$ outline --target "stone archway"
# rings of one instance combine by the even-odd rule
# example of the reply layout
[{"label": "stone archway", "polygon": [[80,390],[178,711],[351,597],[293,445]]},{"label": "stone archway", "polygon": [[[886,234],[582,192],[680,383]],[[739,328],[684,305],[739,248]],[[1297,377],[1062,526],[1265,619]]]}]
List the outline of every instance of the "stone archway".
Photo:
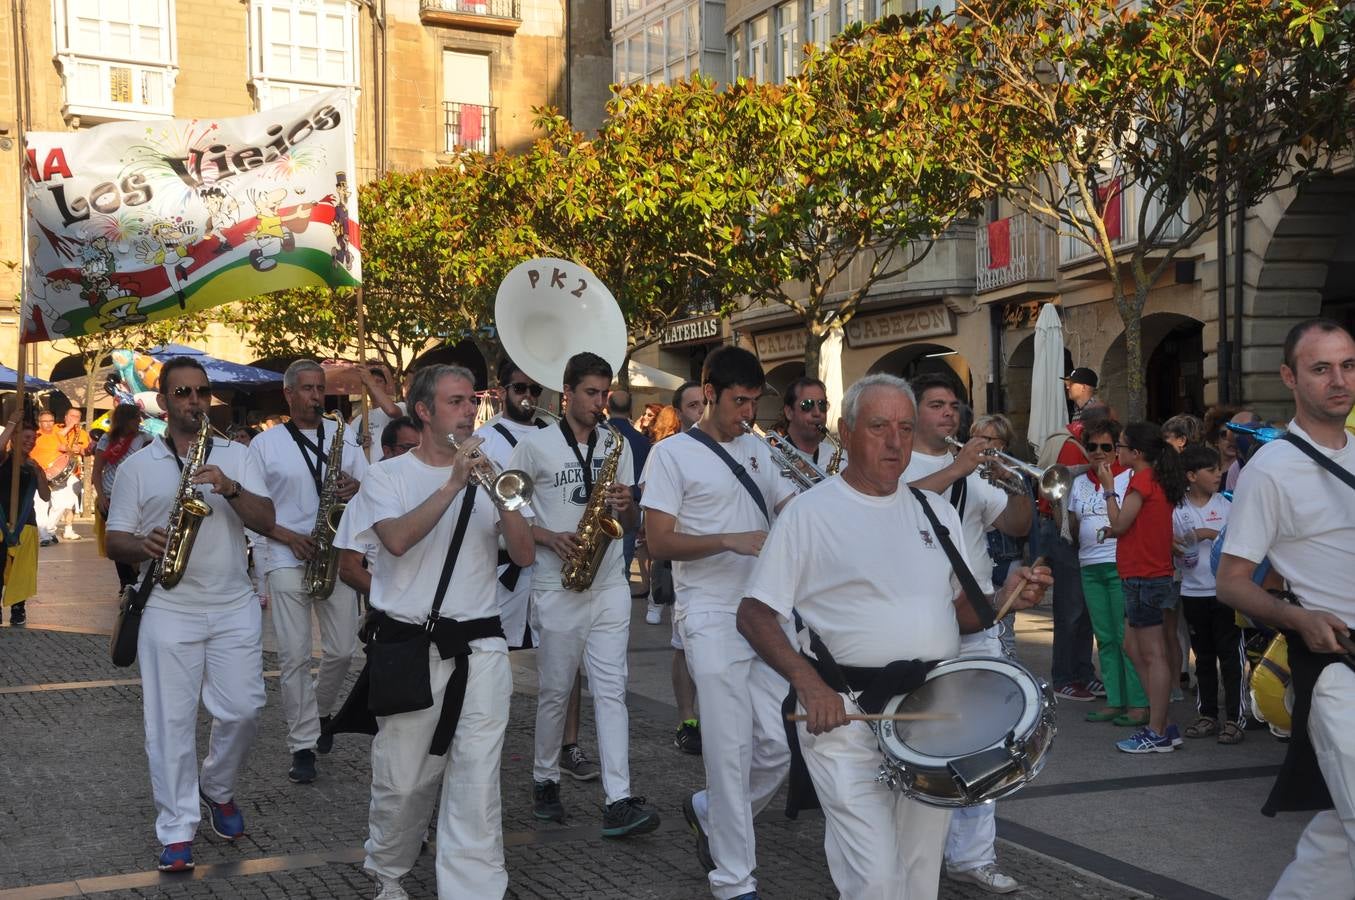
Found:
[{"label": "stone archway", "polygon": [[[1154,313],[1143,316],[1141,323],[1145,365],[1146,418],[1159,423],[1172,415],[1188,412],[1201,415],[1204,407],[1203,323],[1192,317],[1177,313]],[[1122,329],[1107,350],[1097,371],[1101,388],[1097,393],[1117,415],[1123,416],[1127,406],[1127,369],[1124,333]]]},{"label": "stone archway", "polygon": [[968,360],[954,348],[939,343],[914,343],[895,349],[880,357],[868,370],[868,374],[883,373],[897,375],[909,380],[921,374],[938,373],[945,374],[956,379],[960,388],[960,401],[972,405],[973,389],[973,376]]},{"label": "stone archway", "polygon": [[[1355,170],[1309,181],[1297,191],[1267,198],[1246,217],[1246,272],[1243,294],[1242,345],[1233,351],[1240,364],[1242,401],[1265,418],[1287,419],[1292,412],[1292,396],[1279,379],[1283,340],[1290,328],[1302,320],[1327,313],[1350,321],[1350,279],[1345,272],[1355,261]],[[1206,278],[1205,294],[1214,289]],[[1212,355],[1216,349],[1211,342],[1206,351]],[[1229,321],[1230,336],[1235,323]],[[1234,312],[1230,297],[1229,313]]]},{"label": "stone archway", "polygon": [[798,359],[781,363],[766,372],[766,382],[768,390],[759,400],[756,421],[766,429],[772,428],[782,417],[786,389],[792,381],[805,375],[806,371],[803,361]]}]

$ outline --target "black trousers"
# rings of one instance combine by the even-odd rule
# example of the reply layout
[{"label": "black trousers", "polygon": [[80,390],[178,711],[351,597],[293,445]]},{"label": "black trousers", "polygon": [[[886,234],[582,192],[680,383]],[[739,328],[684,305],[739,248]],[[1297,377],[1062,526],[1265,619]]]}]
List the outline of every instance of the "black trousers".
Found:
[{"label": "black trousers", "polygon": [[1244,693],[1244,650],[1241,633],[1236,623],[1233,609],[1219,602],[1216,597],[1183,597],[1181,603],[1189,631],[1191,647],[1196,657],[1197,703],[1200,715],[1219,718],[1218,696],[1219,678],[1223,680],[1224,700],[1223,719],[1245,724],[1246,712]]}]

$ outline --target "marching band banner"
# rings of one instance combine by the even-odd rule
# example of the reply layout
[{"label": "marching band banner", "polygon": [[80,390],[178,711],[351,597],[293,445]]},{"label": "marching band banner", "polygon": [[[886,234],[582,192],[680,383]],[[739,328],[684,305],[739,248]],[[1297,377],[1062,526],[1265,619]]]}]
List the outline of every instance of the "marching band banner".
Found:
[{"label": "marching band banner", "polygon": [[77,132],[29,132],[24,182],[27,229],[22,341],[37,342],[78,336],[192,312],[286,288],[357,286],[361,281],[360,234],[354,182],[354,125],[347,92],[336,90],[239,119],[116,122]]}]

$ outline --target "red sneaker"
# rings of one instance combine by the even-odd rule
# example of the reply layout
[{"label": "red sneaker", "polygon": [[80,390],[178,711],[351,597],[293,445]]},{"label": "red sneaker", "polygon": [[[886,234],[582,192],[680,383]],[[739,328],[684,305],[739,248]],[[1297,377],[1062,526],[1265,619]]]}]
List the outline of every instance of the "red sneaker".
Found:
[{"label": "red sneaker", "polygon": [[1080,683],[1071,683],[1055,690],[1055,694],[1058,699],[1082,702],[1090,702],[1095,699],[1095,695]]}]

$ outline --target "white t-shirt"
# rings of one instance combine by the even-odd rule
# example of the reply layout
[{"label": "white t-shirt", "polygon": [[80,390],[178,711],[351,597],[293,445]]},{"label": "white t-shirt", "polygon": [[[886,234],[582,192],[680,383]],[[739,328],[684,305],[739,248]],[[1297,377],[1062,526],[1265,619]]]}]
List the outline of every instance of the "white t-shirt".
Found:
[{"label": "white t-shirt", "polygon": [[[451,467],[432,467],[409,453],[372,465],[359,491],[345,509],[336,546],[361,550],[366,543],[377,544],[377,560],[373,571],[370,604],[398,620],[418,624],[427,619],[465,496],[465,490],[450,504],[434,528],[402,556],[392,555],[380,541],[375,524],[406,515],[432,495],[450,476]],[[498,615],[496,571],[498,510],[491,500],[477,487],[468,526],[438,616],[466,621]]]},{"label": "white t-shirt", "polygon": [[[374,404],[368,410],[368,426],[371,441],[366,454],[369,463],[378,461],[382,456],[381,438],[385,428],[393,418],[380,407]],[[361,413],[359,412],[349,423],[348,434],[356,444],[361,427]],[[408,415],[405,401],[399,401],[395,404],[399,409],[401,415]]]},{"label": "white t-shirt", "polygon": [[[274,501],[277,524],[300,534],[309,535],[313,530],[319,503],[319,497],[313,475],[290,431],[284,424],[263,432],[252,441],[248,449],[255,466],[261,472],[267,486],[266,494]],[[367,473],[368,463],[352,439],[354,429],[346,429],[342,454],[342,469],[359,482]],[[304,566],[304,561],[298,560],[284,541],[268,540],[264,575],[276,569]],[[319,462],[322,482],[336,424],[327,418],[323,422],[323,443]],[[314,443],[317,429],[303,429],[302,434]],[[316,463],[314,450],[308,448],[307,453],[312,465]]]},{"label": "white t-shirt", "polygon": [[[1116,538],[1107,536],[1102,543],[1097,543],[1097,534],[1100,529],[1109,526],[1106,499],[1098,483],[1083,475],[1075,479],[1069,501],[1069,511],[1078,516],[1079,534],[1079,561],[1082,566],[1116,562]],[[1127,493],[1132,470],[1126,469],[1114,477],[1114,489],[1122,499]]]},{"label": "white t-shirt", "polygon": [[[1009,495],[982,478],[977,470],[966,477],[963,523],[964,541],[967,559],[971,561],[974,575],[981,589],[988,594],[993,593],[992,575],[993,565],[987,546],[986,533],[1001,515],[1008,503]],[[916,482],[949,466],[955,459],[949,454],[929,455],[914,448],[911,459],[903,477],[905,483]],[[948,506],[950,489],[940,495]]]},{"label": "white t-shirt", "polygon": [[[1276,571],[1285,578],[1305,608],[1328,611],[1355,627],[1355,492],[1286,441],[1278,440],[1262,445],[1243,470],[1236,487],[1223,553],[1259,563],[1268,556]],[[1347,432],[1345,446],[1336,452],[1312,441],[1295,422],[1289,423],[1289,431],[1305,439],[1347,471],[1355,474],[1355,440]]]},{"label": "white t-shirt", "polygon": [[[589,496],[579,459],[588,457],[587,443],[579,444],[577,456],[566,440],[560,427],[556,425],[526,433],[520,440],[509,460],[508,467],[525,471],[533,483],[532,507],[537,525],[550,531],[574,533],[587,506]],[[611,542],[598,568],[592,588],[599,589],[625,585],[629,577],[623,566],[623,540],[617,539]],[[546,547],[538,546],[532,584],[534,590],[562,590],[561,575],[563,560]],[[611,432],[599,425],[591,461],[591,482],[594,486],[609,451],[613,449]],[[621,435],[621,452],[615,479],[618,484],[630,485],[634,483],[634,468],[628,442]]]},{"label": "white t-shirt", "polygon": [[[721,458],[691,435],[685,433],[660,441],[650,452],[643,477],[642,507],[674,516],[676,533],[705,535],[769,530],[769,523],[745,487]],[[726,551],[695,560],[674,561],[672,566],[676,598],[675,614],[679,619],[691,612],[736,612],[756,558]],[[796,487],[773,462],[765,442],[746,433],[720,445],[744,468],[761,492],[769,514],[775,517],[776,506],[796,493]]]},{"label": "white t-shirt", "polygon": [[1187,565],[1188,558],[1176,556],[1175,561],[1182,578],[1180,592],[1183,596],[1196,597],[1211,597],[1216,595],[1216,584],[1210,561],[1214,539],[1196,540],[1193,531],[1204,528],[1220,532],[1227,522],[1232,503],[1216,492],[1204,506],[1198,506],[1192,503],[1188,496],[1173,512],[1173,536],[1175,541],[1189,548],[1194,556],[1193,564]]},{"label": "white t-shirt", "polygon": [[[858,493],[840,476],[825,480],[788,504],[771,531],[743,593],[768,605],[785,621],[797,610],[805,624],[819,634],[837,662],[843,665],[873,667],[904,659],[939,660],[957,655],[961,640],[953,602],[960,589],[943,548],[919,503],[905,485],[887,498]],[[939,521],[954,534],[961,530],[958,514],[941,496],[923,492]],[[971,567],[965,542],[956,547]]]},{"label": "white t-shirt", "polygon": [[[199,489],[212,511],[201,523],[181,581],[170,591],[155,583],[146,606],[194,613],[230,610],[254,600],[254,591],[247,569],[246,543],[243,523],[229,502],[205,485]],[[158,527],[166,527],[176,495],[181,474],[164,441],[157,439],[119,464],[116,485],[110,504],[107,530],[143,535]],[[207,462],[220,468],[224,474],[252,493],[267,496],[264,480],[243,445],[215,438]]]},{"label": "white t-shirt", "polygon": [[[536,419],[526,423],[520,423],[498,414],[474,432],[475,436],[482,438],[484,442],[480,448],[482,453],[502,468],[508,468],[515,446],[506,439],[495,426],[500,424],[513,435],[515,440],[520,443],[523,438],[541,429],[536,423],[541,420]],[[546,427],[550,427],[549,423],[544,423]]]}]

